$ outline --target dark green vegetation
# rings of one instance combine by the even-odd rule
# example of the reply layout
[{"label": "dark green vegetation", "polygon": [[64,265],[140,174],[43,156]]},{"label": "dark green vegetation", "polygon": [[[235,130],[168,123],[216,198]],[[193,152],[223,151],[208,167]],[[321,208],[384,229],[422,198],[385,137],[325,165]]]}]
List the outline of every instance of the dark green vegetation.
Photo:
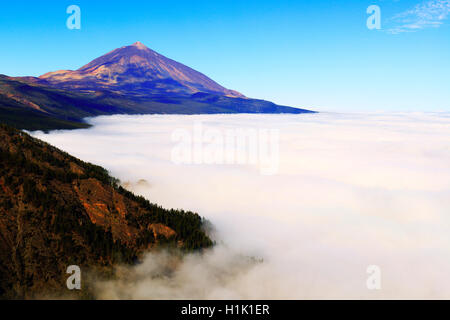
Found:
[{"label": "dark green vegetation", "polygon": [[91,126],[85,123],[63,120],[44,115],[40,112],[32,110],[28,110],[15,107],[7,103],[3,103],[0,107],[0,122],[4,123],[19,129],[25,129],[31,131],[41,130],[46,131],[60,129],[72,129],[87,128]]},{"label": "dark green vegetation", "polygon": [[0,122],[13,126],[19,129],[36,130],[69,129],[85,128],[90,126],[82,121],[83,118],[105,114],[126,113],[126,109],[111,106],[96,101],[95,97],[89,95],[67,92],[52,88],[29,83],[0,75]]},{"label": "dark green vegetation", "polygon": [[[209,247],[213,244],[203,230],[204,220],[195,213],[178,210],[166,210],[119,187],[116,179],[109,176],[105,169],[79,160],[25,133],[4,125],[0,125],[0,297],[5,299],[56,297],[60,294],[67,294],[66,283],[66,268],[70,265],[79,265],[84,272],[91,271],[96,274],[107,275],[113,273],[113,266],[118,263],[131,264],[138,262],[144,251],[167,247],[190,251]],[[89,282],[83,278],[83,297],[89,297]]]},{"label": "dark green vegetation", "polygon": [[189,96],[164,94],[158,95],[145,95],[127,92],[117,92],[104,90],[86,91],[76,91],[54,88],[42,80],[35,78],[12,78],[0,75],[0,123],[5,123],[19,129],[36,130],[69,129],[88,127],[83,118],[101,115],[124,114],[218,114],[223,113],[227,114],[234,113],[290,113],[294,114],[307,113],[312,111],[281,106],[267,101],[243,98],[236,98],[207,93],[197,93]]}]

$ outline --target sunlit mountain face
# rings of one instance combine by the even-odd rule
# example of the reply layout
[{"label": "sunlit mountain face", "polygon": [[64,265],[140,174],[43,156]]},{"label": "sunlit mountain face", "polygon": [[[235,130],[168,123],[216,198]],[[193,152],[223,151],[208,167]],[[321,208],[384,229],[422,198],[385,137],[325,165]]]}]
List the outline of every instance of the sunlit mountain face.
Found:
[{"label": "sunlit mountain face", "polygon": [[67,89],[83,89],[87,90],[108,89],[116,91],[132,92],[136,94],[156,94],[167,93],[189,95],[200,92],[212,93],[232,97],[245,97],[240,93],[223,87],[203,74],[164,56],[148,48],[139,41],[132,45],[119,48],[94,60],[76,71],[65,70],[47,73],[38,78],[46,81],[55,86]]},{"label": "sunlit mountain face", "polygon": [[94,60],[76,71],[65,70],[47,73],[39,77],[10,77],[0,74],[0,115],[5,123],[20,129],[35,130],[68,129],[87,127],[84,118],[101,115],[124,114],[219,114],[242,113],[287,113],[292,114],[311,113],[312,111],[301,108],[278,105],[269,101],[249,98],[238,92],[223,87],[203,74],[178,62],[165,57],[137,42],[132,45],[119,48]]}]

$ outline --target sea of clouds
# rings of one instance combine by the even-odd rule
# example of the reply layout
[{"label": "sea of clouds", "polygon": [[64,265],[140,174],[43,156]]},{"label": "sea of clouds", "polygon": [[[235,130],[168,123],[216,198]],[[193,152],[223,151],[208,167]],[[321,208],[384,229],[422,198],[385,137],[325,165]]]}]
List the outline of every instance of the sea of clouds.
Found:
[{"label": "sea of clouds", "polygon": [[[47,134],[36,132],[32,134],[84,160],[104,166],[128,188],[167,208],[181,208],[198,212],[212,222],[215,227],[214,237],[218,243],[216,248],[202,255],[194,254],[187,256],[172,275],[160,277],[161,269],[175,259],[168,253],[149,253],[141,265],[130,268],[122,267],[123,280],[98,283],[98,298],[157,299],[309,299],[450,298],[450,113],[402,113],[345,114],[322,113],[303,115],[209,115],[181,116],[177,115],[111,116],[88,119],[95,126],[87,130],[57,131]],[[276,170],[270,174],[261,174],[260,163],[243,164],[173,163],[173,151],[177,144],[174,140],[174,132],[193,132],[199,123],[204,127],[224,132],[231,128],[270,130],[278,133]],[[381,274],[381,290],[369,290],[366,284],[368,277],[367,268],[372,265],[380,266]]]}]

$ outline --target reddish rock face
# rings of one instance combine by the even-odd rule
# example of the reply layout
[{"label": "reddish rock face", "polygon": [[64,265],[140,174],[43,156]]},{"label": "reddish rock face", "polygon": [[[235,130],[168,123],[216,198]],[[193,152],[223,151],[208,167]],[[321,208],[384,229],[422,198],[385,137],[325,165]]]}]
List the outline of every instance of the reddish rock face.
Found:
[{"label": "reddish rock face", "polygon": [[95,60],[75,71],[65,70],[47,73],[39,78],[62,88],[91,90],[104,89],[132,92],[146,94],[164,93],[183,94],[189,95],[199,92],[207,92],[232,97],[245,97],[238,92],[224,88],[206,76],[182,64],[168,58],[148,48],[139,41],[132,45],[119,48]]}]

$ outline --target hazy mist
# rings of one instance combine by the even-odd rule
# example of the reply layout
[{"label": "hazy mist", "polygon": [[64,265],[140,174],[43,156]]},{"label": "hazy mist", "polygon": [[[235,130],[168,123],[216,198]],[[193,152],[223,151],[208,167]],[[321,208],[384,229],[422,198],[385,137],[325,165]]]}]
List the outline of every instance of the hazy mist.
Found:
[{"label": "hazy mist", "polygon": [[[85,130],[33,134],[81,159],[105,167],[129,189],[165,207],[192,210],[209,219],[216,228],[215,238],[220,245],[204,255],[193,254],[184,259],[170,276],[159,276],[163,267],[176,259],[165,253],[149,253],[141,265],[134,267],[118,267],[123,276],[121,280],[98,284],[98,298],[157,299],[266,299],[393,298],[450,298],[450,114],[386,114],[339,114],[325,113],[309,115],[108,116],[89,119],[95,127]],[[271,175],[262,175],[258,164],[176,164],[171,161],[174,145],[173,134],[177,129],[192,132],[196,123],[223,133],[229,128],[277,130],[279,134],[277,172]],[[378,265],[382,271],[381,290],[367,290],[368,265]]]}]

